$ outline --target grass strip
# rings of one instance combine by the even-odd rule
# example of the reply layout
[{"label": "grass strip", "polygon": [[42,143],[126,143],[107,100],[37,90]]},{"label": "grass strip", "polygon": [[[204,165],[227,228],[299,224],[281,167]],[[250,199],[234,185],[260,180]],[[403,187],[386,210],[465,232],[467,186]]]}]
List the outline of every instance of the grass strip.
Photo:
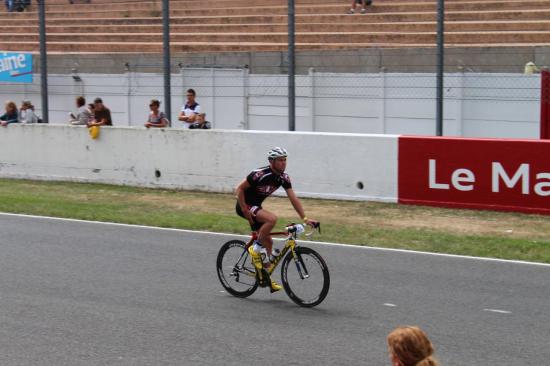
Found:
[{"label": "grass strip", "polygon": [[[323,233],[314,240],[443,253],[550,263],[550,217],[546,216],[467,210],[460,210],[378,203],[304,199],[303,203],[309,216],[322,220]],[[244,234],[249,232],[246,222],[234,213],[235,200],[232,195],[97,184],[0,179],[0,211],[17,213],[175,228]],[[279,214],[279,226],[298,220],[286,198],[271,198],[266,201],[266,208]]]}]

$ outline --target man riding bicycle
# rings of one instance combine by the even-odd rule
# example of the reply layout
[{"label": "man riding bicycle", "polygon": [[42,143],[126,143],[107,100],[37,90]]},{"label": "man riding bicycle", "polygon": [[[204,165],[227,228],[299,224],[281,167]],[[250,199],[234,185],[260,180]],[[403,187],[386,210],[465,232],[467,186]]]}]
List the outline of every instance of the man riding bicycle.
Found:
[{"label": "man riding bicycle", "polygon": [[[273,243],[270,233],[276,224],[277,220],[277,216],[261,207],[262,202],[280,187],[284,188],[292,205],[301,219],[307,224],[313,226],[317,224],[317,221],[307,218],[300,201],[292,189],[290,178],[285,172],[286,167],[287,153],[285,149],[279,147],[275,147],[268,152],[268,156],[269,166],[259,168],[253,171],[237,186],[235,191],[237,199],[236,210],[238,215],[248,220],[253,231],[257,231],[259,237],[249,249],[250,254],[257,273],[261,280],[263,265],[261,255],[261,250],[263,246],[266,250],[269,259],[272,254],[272,247]],[[279,291],[282,287],[271,279],[271,292]]]}]

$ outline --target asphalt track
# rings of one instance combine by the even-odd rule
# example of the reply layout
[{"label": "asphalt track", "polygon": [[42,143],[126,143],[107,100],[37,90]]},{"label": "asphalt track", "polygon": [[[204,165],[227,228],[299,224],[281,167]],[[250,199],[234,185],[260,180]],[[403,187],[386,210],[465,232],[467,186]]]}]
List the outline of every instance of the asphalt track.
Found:
[{"label": "asphalt track", "polygon": [[283,292],[272,295],[262,289],[248,299],[237,299],[222,291],[215,272],[215,258],[220,245],[231,236],[6,215],[0,214],[0,365],[385,365],[389,365],[384,336],[397,325],[418,324],[428,332],[436,348],[436,353],[443,365],[550,365],[550,267],[526,264],[338,246],[312,244],[327,260],[331,273],[331,290],[325,302],[313,309],[298,308]]}]

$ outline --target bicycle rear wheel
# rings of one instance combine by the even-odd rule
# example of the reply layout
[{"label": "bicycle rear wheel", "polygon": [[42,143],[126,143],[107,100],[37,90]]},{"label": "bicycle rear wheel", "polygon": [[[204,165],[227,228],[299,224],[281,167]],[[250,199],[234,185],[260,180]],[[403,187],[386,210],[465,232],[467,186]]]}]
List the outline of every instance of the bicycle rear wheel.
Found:
[{"label": "bicycle rear wheel", "polygon": [[322,257],[315,250],[305,247],[295,247],[296,258],[294,258],[291,252],[284,258],[281,269],[281,277],[284,289],[293,302],[303,307],[313,307],[319,304],[324,300],[328,293],[330,284],[330,277],[327,265]]},{"label": "bicycle rear wheel", "polygon": [[216,266],[219,279],[223,287],[232,295],[243,298],[251,295],[257,289],[258,285],[255,275],[255,269],[250,260],[249,255],[246,249],[246,243],[240,240],[232,240],[225,243],[220,249],[218,254]]}]

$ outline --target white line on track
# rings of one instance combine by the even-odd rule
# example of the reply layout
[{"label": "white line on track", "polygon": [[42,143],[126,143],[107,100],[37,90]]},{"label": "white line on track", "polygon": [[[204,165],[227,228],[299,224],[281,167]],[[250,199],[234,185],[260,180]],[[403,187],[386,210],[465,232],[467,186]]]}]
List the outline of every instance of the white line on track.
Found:
[{"label": "white line on track", "polygon": [[[407,254],[413,254],[442,257],[466,259],[484,261],[530,265],[546,267],[550,267],[548,263],[531,262],[518,260],[511,260],[470,256],[427,252],[401,249],[385,248],[359,245],[325,242],[321,242],[308,240],[307,242],[316,244],[342,247],[352,249],[373,250],[378,251],[395,252]],[[213,235],[214,236],[228,236],[246,238],[250,238],[250,235],[245,235],[192,230],[171,228],[166,228],[142,225],[83,220],[79,219],[61,218],[56,217],[9,213],[0,212],[0,216],[7,216],[27,218],[33,218],[51,220],[73,222],[105,225],[147,229],[154,230],[170,231],[188,233]]]},{"label": "white line on track", "polygon": [[496,309],[483,309],[483,311],[490,312],[505,314],[509,314],[513,313],[511,311]]},{"label": "white line on track", "polygon": [[391,303],[384,303],[383,305],[387,307],[396,307],[396,305]]}]

